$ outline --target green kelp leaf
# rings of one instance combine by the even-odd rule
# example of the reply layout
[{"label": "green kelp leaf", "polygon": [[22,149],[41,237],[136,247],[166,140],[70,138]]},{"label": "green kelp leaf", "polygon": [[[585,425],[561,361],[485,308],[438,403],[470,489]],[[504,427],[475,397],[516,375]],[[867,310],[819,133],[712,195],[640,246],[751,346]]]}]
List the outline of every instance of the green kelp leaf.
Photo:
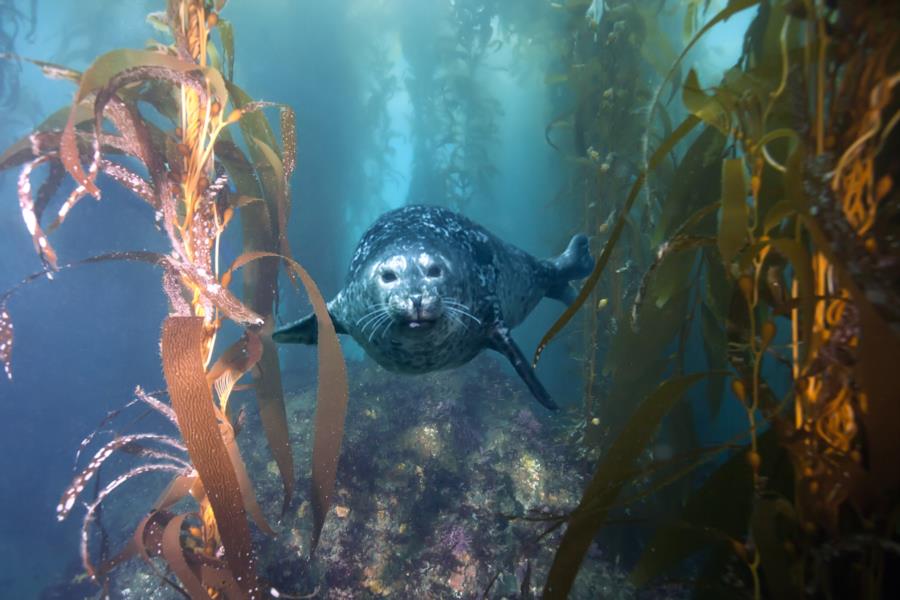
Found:
[{"label": "green kelp leaf", "polygon": [[626,481],[627,474],[634,469],[634,463],[654,436],[663,418],[695,383],[704,378],[707,374],[693,374],[671,379],[662,384],[641,403],[601,461],[578,506],[571,516],[566,530],[554,557],[542,595],[544,599],[567,598],[584,557],[596,534],[603,525],[609,510]]},{"label": "green kelp leaf", "polygon": [[586,280],[575,300],[543,336],[535,352],[532,366],[536,366],[541,354],[546,347],[575,315],[588,299],[601,277],[625,225],[627,217],[646,179],[648,173],[657,167],[681,139],[685,137],[701,121],[693,116],[689,116],[679,126],[668,139],[661,144],[650,158],[647,170],[639,174],[626,199],[592,272]]},{"label": "green kelp leaf", "polygon": [[632,307],[632,326],[639,327],[638,316],[643,303],[647,298],[651,299],[657,308],[662,308],[675,294],[694,284],[690,276],[694,266],[697,249],[715,243],[714,238],[683,234],[662,245],[657,251],[656,257],[642,279]]},{"label": "green kelp leaf", "polygon": [[[746,536],[754,499],[752,473],[746,459],[746,447],[736,452],[723,464],[714,471],[687,501],[678,518],[668,519],[656,532],[629,577],[635,586],[642,587],[672,569],[690,556],[702,551],[709,551],[711,563],[733,551],[729,540],[743,540]],[[762,468],[769,479],[769,489],[784,494],[790,494],[793,484],[790,462],[778,442],[776,434],[770,430],[758,436],[758,451],[762,458]]]},{"label": "green kelp leaf", "polygon": [[[720,187],[722,155],[725,147],[726,139],[719,131],[712,127],[705,127],[703,131],[691,142],[677,166],[674,174],[666,187],[661,212],[651,238],[653,243],[658,244],[677,236],[682,231],[687,231],[688,223],[699,212],[713,203],[717,211],[720,203],[717,193]],[[716,229],[702,215],[700,222],[690,224],[690,227],[709,225],[697,232],[703,235],[714,235]],[[704,182],[700,186],[697,182]]]},{"label": "green kelp leaf", "polygon": [[693,37],[685,46],[671,66],[660,84],[650,109],[650,120],[651,120],[658,106],[660,93],[665,85],[680,66],[681,62],[687,54],[711,28],[718,24],[727,20],[732,16],[742,11],[752,7],[760,3],[760,0],[730,0],[727,6],[709,20]]},{"label": "green kelp leaf", "polygon": [[792,560],[785,548],[785,541],[790,539],[789,535],[796,520],[793,505],[784,498],[776,497],[756,497],[754,503],[754,507],[750,522],[753,540],[759,554],[762,574],[767,588],[772,598],[803,598],[802,560]]},{"label": "green kelp leaf", "polygon": [[[701,328],[704,350],[708,367],[712,371],[724,371],[728,368],[727,353],[727,337],[720,321],[706,302],[702,302],[700,308]],[[722,375],[712,375],[707,383],[707,396],[711,418],[715,419],[719,413],[724,393],[726,376]]]},{"label": "green kelp leaf", "polygon": [[217,27],[223,51],[226,69],[225,73],[227,81],[233,81],[234,75],[234,30],[232,24],[228,21],[220,18]]},{"label": "green kelp leaf", "polygon": [[804,245],[792,239],[774,239],[769,242],[773,249],[780,254],[791,263],[793,274],[798,286],[798,294],[800,330],[800,353],[801,363],[804,362],[812,335],[812,328],[814,320],[815,298],[814,278],[809,253]]},{"label": "green kelp leaf", "polygon": [[728,264],[747,243],[747,231],[749,215],[747,203],[747,185],[745,179],[744,164],[742,159],[724,159],[722,165],[721,204],[721,212],[718,235],[718,246],[723,262]]},{"label": "green kelp leaf", "polygon": [[165,11],[150,12],[146,17],[146,23],[150,25],[155,31],[169,35],[171,35],[171,30],[169,24],[167,15]]},{"label": "green kelp leaf", "polygon": [[700,85],[696,70],[690,69],[682,90],[682,98],[685,106],[689,112],[720,131],[723,135],[729,135],[731,128],[731,107],[727,106],[720,94],[707,95]]}]

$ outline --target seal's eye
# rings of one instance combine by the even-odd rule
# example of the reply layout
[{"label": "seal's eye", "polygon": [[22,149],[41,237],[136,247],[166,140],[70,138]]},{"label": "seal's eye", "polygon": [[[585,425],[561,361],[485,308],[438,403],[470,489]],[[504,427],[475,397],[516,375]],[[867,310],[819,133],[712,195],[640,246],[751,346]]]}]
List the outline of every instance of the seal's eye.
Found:
[{"label": "seal's eye", "polygon": [[395,272],[390,270],[387,270],[381,273],[381,278],[384,283],[391,283],[397,280],[397,276]]},{"label": "seal's eye", "polygon": [[442,272],[441,268],[436,265],[432,265],[434,266],[429,267],[426,272],[426,276],[430,278],[436,278],[441,276]]}]

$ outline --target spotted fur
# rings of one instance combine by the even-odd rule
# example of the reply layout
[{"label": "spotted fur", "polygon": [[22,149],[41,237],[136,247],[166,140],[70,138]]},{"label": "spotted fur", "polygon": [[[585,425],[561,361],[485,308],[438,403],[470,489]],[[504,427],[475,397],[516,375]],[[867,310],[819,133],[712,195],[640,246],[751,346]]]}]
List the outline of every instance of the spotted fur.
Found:
[{"label": "spotted fur", "polygon": [[[586,276],[593,267],[585,235],[575,236],[565,253],[554,259],[541,260],[504,241],[462,215],[440,207],[414,205],[389,212],[381,216],[361,237],[351,261],[345,286],[327,306],[338,332],[351,335],[377,363],[390,370],[407,373],[421,373],[460,366],[488,347],[506,355],[541,403],[556,408],[511,338],[508,331],[522,322],[545,295],[568,303],[575,294],[569,282]],[[276,331],[273,338],[278,342],[316,343],[315,318],[311,315]]]}]

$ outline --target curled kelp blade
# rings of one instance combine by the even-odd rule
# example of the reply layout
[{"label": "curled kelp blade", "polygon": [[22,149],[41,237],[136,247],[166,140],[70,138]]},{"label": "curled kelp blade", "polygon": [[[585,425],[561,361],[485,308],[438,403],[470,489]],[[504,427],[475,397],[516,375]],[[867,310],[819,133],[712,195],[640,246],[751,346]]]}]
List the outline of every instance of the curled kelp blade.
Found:
[{"label": "curled kelp blade", "polygon": [[205,343],[205,332],[202,317],[169,317],[164,321],[161,342],[163,371],[185,444],[205,489],[214,513],[225,551],[225,556],[228,566],[249,599],[261,598],[259,581],[255,569],[249,528],[239,483],[221,435],[210,389],[206,379],[202,349]]},{"label": "curled kelp blade", "polygon": [[163,73],[179,73],[200,72],[209,84],[213,95],[224,105],[229,97],[220,73],[163,53],[144,50],[115,50],[100,57],[82,74],[74,102],[64,129],[60,145],[61,160],[76,182],[87,194],[97,196],[99,191],[94,182],[100,160],[99,143],[95,142],[94,156],[87,173],[81,163],[75,135],[76,109],[81,102],[91,94],[97,93],[108,85],[114,78],[131,69],[157,69],[156,75]]},{"label": "curled kelp blade", "polygon": [[219,396],[219,403],[223,411],[226,409],[229,397],[237,381],[257,363],[262,355],[263,349],[262,342],[256,333],[249,331],[245,331],[241,338],[227,348],[210,368],[207,374],[207,379],[216,390]]},{"label": "curled kelp blade", "polygon": [[318,331],[318,385],[313,448],[312,485],[312,502],[314,523],[311,551],[315,551],[333,495],[337,467],[343,435],[349,392],[346,369],[341,347],[324,299],[316,284],[303,267],[294,260],[269,252],[249,252],[237,257],[230,270],[235,270],[252,261],[267,257],[281,258],[294,271],[305,288],[317,319]]},{"label": "curled kelp blade", "polygon": [[97,473],[103,465],[116,451],[136,442],[143,441],[151,441],[160,443],[180,451],[186,451],[181,443],[170,436],[148,433],[127,435],[119,437],[109,442],[97,451],[83,471],[76,475],[69,487],[65,490],[59,503],[56,508],[57,520],[62,521],[68,516],[77,498],[84,490],[86,485]]}]

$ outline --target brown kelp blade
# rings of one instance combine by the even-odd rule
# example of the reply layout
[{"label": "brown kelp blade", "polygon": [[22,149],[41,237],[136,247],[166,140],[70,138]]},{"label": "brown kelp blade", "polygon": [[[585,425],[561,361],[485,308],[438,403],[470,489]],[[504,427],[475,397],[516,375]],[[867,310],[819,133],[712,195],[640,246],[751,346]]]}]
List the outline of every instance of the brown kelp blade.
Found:
[{"label": "brown kelp blade", "polygon": [[161,341],[163,368],[171,399],[189,455],[205,487],[222,540],[228,565],[249,598],[260,598],[259,582],[254,568],[250,532],[239,483],[220,432],[210,388],[206,380],[201,349],[204,342],[203,318],[193,317],[170,317],[164,322]]},{"label": "brown kelp blade", "polygon": [[311,550],[316,548],[333,495],[337,467],[343,435],[349,392],[346,369],[340,344],[324,299],[315,283],[306,271],[294,260],[269,252],[249,252],[238,257],[230,268],[235,270],[252,261],[266,257],[279,257],[294,271],[305,288],[317,319],[318,331],[318,383],[313,450],[312,483],[312,502],[314,523]]},{"label": "brown kelp blade", "polygon": [[11,362],[14,337],[14,328],[4,300],[0,302],[0,362],[8,379],[12,380]]},{"label": "brown kelp blade", "polygon": [[182,514],[174,517],[165,525],[162,538],[162,555],[168,565],[174,572],[192,600],[207,600],[211,598],[204,585],[188,564],[184,554],[184,550],[181,543],[181,527],[188,514]]},{"label": "brown kelp blade", "polygon": [[219,422],[221,435],[240,486],[240,490],[243,500],[245,509],[260,529],[267,534],[273,536],[276,535],[267,522],[257,501],[253,486],[248,474],[235,439],[235,432],[230,420],[217,408],[216,411]]}]

